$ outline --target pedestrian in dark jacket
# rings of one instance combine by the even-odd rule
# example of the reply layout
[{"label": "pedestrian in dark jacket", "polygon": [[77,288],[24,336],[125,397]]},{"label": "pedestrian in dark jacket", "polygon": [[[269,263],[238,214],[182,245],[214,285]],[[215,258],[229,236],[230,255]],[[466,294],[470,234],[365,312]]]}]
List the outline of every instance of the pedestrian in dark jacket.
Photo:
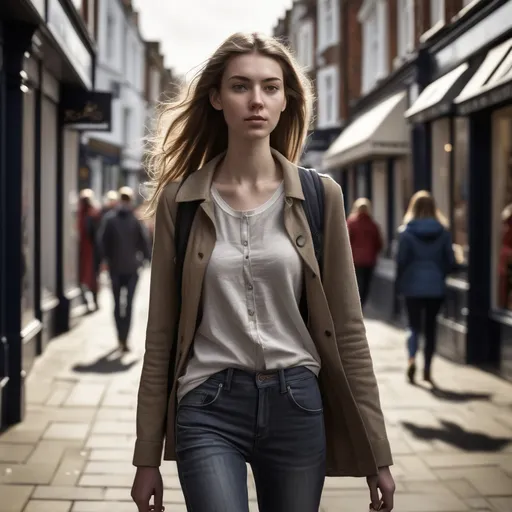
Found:
[{"label": "pedestrian in dark jacket", "polygon": [[[150,260],[150,248],[146,228],[134,215],[132,204],[132,190],[126,186],[120,189],[120,203],[105,216],[100,230],[99,241],[103,257],[108,265],[115,305],[114,314],[120,347],[124,351],[128,350],[127,342],[131,321],[133,299],[138,279],[138,273],[144,259]],[[121,296],[122,289],[126,291],[125,303],[122,309]]]},{"label": "pedestrian in dark jacket", "polygon": [[411,199],[400,232],[397,255],[397,285],[399,294],[404,297],[407,311],[410,332],[408,336],[408,349],[409,357],[407,375],[410,382],[414,383],[416,368],[415,360],[421,331],[425,333],[424,362],[424,380],[433,384],[431,373],[431,365],[436,346],[437,316],[446,294],[446,278],[455,265],[455,261],[450,232],[446,229],[447,223],[444,217],[437,209],[433,198],[428,191],[419,191]]},{"label": "pedestrian in dark jacket", "polygon": [[355,201],[350,215],[347,220],[347,223],[360,297],[361,305],[364,306],[369,294],[372,278],[379,254],[382,249],[383,245],[382,237],[378,226],[371,216],[371,204],[369,200],[365,198],[360,198]]}]

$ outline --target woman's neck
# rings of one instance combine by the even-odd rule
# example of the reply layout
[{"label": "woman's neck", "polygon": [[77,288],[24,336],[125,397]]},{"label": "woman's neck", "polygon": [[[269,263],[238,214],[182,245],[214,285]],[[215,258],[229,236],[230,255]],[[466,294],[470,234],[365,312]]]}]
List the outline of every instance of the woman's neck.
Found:
[{"label": "woman's neck", "polygon": [[237,184],[255,184],[259,182],[277,181],[282,179],[282,172],[274,160],[268,140],[236,142],[236,144],[229,142],[226,154],[217,171],[216,180],[218,182]]}]

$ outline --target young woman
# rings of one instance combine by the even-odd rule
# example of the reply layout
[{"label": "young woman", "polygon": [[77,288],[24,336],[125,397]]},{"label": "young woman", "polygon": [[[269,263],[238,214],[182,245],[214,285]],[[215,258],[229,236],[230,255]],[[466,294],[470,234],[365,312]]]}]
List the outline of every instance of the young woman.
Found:
[{"label": "young woman", "polygon": [[433,384],[431,373],[431,365],[436,346],[437,316],[443,302],[446,292],[445,280],[447,275],[455,266],[455,261],[450,232],[446,228],[447,223],[444,217],[437,209],[433,198],[428,191],[418,191],[411,199],[401,227],[397,255],[398,291],[405,298],[410,332],[408,338],[408,363],[407,376],[410,382],[414,384],[416,368],[415,358],[418,350],[420,333],[424,330],[425,336],[423,379]]},{"label": "young woman", "polygon": [[[361,311],[339,185],[324,177],[325,197],[324,255],[322,280],[303,206],[304,195],[296,165],[310,124],[311,88],[287,49],[274,39],[254,34],[235,34],[222,44],[177,102],[168,105],[161,118],[165,125],[163,139],[156,141],[152,170],[155,187],[151,201],[156,213],[147,340],[138,398],[137,437],[133,462],[137,470],[131,494],[140,511],[150,511],[150,498],[154,496],[154,510],[162,510],[162,479],[159,470],[165,436],[164,460],[176,460],[187,509],[193,512],[248,512],[247,462],[253,469],[260,511],[317,512],[325,475],[367,476],[373,507],[387,512],[393,509],[394,484],[389,468],[392,460]],[[174,232],[177,204],[200,201],[191,230],[184,264],[182,290],[176,289]],[[169,360],[172,344],[177,344],[177,363],[168,394]],[[306,296],[308,307],[303,317],[299,305]],[[181,316],[175,316],[182,291]]]},{"label": "young woman", "polygon": [[378,226],[371,215],[371,202],[366,198],[359,198],[354,203],[351,214],[347,220],[348,232],[352,250],[358,287],[362,306],[364,307],[370,291],[370,286],[378,256],[383,246],[382,237]]}]

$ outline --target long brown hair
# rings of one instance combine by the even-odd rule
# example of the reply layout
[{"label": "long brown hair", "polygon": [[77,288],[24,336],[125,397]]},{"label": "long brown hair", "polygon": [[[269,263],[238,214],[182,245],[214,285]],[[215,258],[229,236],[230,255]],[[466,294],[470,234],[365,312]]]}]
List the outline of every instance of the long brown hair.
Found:
[{"label": "long brown hair", "polygon": [[212,89],[219,89],[224,71],[229,60],[236,56],[255,52],[273,58],[279,62],[283,70],[287,106],[281,116],[278,124],[270,136],[270,145],[292,162],[297,162],[300,157],[310,124],[313,98],[311,82],[301,70],[288,48],[275,38],[259,34],[236,33],[225,40],[194,77],[188,87],[184,86],[178,99],[161,105],[155,132],[149,141],[149,154],[146,164],[149,181],[148,214],[154,213],[160,195],[167,184],[180,179],[184,179],[207,162],[227,149],[228,141],[228,129],[222,113],[212,107],[209,96]]},{"label": "long brown hair", "polygon": [[420,190],[414,194],[410,200],[408,207],[403,220],[403,225],[405,225],[412,220],[423,218],[434,218],[445,227],[449,226],[446,218],[436,206],[433,196],[427,190]]}]

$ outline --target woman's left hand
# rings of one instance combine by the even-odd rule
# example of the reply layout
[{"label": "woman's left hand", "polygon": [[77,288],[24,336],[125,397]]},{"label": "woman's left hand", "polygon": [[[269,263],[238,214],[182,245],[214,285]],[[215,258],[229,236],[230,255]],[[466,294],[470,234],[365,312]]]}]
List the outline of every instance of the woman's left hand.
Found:
[{"label": "woman's left hand", "polygon": [[[394,501],[395,484],[389,468],[390,467],[380,467],[378,475],[367,477],[367,482],[370,492],[371,504],[369,509],[382,512],[389,512],[393,511]],[[379,497],[379,489],[380,491],[381,497]]]}]

